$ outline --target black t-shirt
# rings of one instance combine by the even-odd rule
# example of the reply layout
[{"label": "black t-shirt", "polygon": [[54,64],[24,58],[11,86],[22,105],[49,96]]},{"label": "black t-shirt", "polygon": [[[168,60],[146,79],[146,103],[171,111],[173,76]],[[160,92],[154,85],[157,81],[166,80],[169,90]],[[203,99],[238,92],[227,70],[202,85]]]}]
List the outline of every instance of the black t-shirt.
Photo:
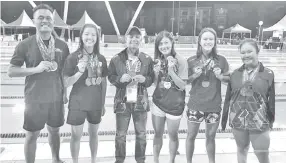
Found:
[{"label": "black t-shirt", "polygon": [[[66,43],[61,40],[55,38],[55,60],[58,64],[58,68],[56,71],[44,72],[31,75],[26,77],[25,82],[25,103],[49,103],[58,101],[62,101],[63,95],[63,87],[64,89],[62,78],[62,71],[65,60],[69,54],[69,49]],[[34,35],[27,38],[18,44],[15,49],[14,53],[10,62],[10,64],[21,67],[25,63],[27,68],[37,67],[43,59],[37,44],[35,35]]]},{"label": "black t-shirt", "polygon": [[[101,110],[102,104],[102,98],[106,98],[102,96],[102,88],[101,84],[97,85],[87,86],[85,83],[86,78],[88,77],[88,73],[87,68],[84,73],[81,76],[74,84],[70,94],[69,103],[69,109],[74,110],[83,110],[87,111],[96,110]],[[70,77],[72,76],[78,72],[78,69],[77,65],[79,60],[77,56],[81,53],[79,49],[73,53],[69,55],[65,63],[64,70],[63,72],[65,77],[66,76]],[[107,62],[104,56],[100,54],[97,54],[99,62],[102,62],[102,77],[106,77],[108,74]]]},{"label": "black t-shirt", "polygon": [[[221,110],[221,81],[215,77],[215,75],[212,70],[210,70],[209,79],[209,85],[208,87],[204,87],[203,88],[202,83],[204,79],[204,75],[199,76],[197,79],[192,82],[192,87],[189,93],[190,95],[188,106],[190,108],[193,110],[205,112],[220,112]],[[211,62],[213,62],[213,64],[217,64],[217,65],[221,70],[223,75],[229,71],[229,65],[225,57],[218,54],[217,59]],[[201,58],[198,58],[195,56],[188,58],[188,66],[189,70],[188,71],[189,75],[187,76],[190,76],[194,74],[194,69],[201,64],[200,62]]]}]

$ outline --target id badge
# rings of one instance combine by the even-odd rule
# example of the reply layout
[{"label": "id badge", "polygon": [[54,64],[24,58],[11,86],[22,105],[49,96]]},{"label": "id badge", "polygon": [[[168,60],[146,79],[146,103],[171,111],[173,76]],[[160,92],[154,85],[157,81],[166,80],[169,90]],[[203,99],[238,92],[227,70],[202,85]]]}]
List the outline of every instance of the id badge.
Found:
[{"label": "id badge", "polygon": [[137,86],[131,86],[133,87],[128,87],[126,88],[126,92],[127,102],[134,103],[138,102],[137,101]]}]

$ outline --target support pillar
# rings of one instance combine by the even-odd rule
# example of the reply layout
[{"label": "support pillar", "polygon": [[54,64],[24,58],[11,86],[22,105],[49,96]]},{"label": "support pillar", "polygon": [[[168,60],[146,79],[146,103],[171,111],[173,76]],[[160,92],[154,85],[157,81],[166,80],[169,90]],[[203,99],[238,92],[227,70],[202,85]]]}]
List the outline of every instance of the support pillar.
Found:
[{"label": "support pillar", "polygon": [[[63,20],[66,24],[68,12],[69,1],[65,1],[64,6],[64,12],[63,16]],[[65,29],[62,29],[61,34],[61,36],[59,37],[63,38],[65,33]],[[70,40],[70,37],[69,38]]]}]

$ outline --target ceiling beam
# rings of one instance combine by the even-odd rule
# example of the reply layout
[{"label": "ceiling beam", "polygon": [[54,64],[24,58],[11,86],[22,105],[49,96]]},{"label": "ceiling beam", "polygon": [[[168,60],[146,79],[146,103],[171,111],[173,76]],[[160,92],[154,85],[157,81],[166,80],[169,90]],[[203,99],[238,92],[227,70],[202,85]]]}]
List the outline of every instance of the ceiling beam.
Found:
[{"label": "ceiling beam", "polygon": [[129,25],[129,27],[128,27],[126,32],[133,26],[142,8],[145,2],[146,1],[141,1],[132,19]]},{"label": "ceiling beam", "polygon": [[112,23],[115,29],[117,36],[120,36],[120,34],[117,23],[116,24],[115,18],[110,5],[109,1],[105,1],[105,4],[108,11],[110,17],[112,21]]},{"label": "ceiling beam", "polygon": [[37,6],[33,1],[29,1],[30,5],[34,8]]}]

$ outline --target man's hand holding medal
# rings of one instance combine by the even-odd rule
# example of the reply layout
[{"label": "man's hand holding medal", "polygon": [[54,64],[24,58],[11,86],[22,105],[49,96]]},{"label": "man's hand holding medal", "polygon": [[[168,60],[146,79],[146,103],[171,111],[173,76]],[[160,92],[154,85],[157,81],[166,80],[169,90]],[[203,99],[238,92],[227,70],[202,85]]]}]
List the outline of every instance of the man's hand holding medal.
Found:
[{"label": "man's hand holding medal", "polygon": [[48,61],[41,61],[40,63],[36,68],[38,73],[42,73],[43,71],[47,71],[47,72],[51,71],[52,68],[53,70],[52,63]]},{"label": "man's hand holding medal", "polygon": [[41,61],[40,63],[37,67],[39,71],[39,73],[43,72],[44,71],[50,72],[51,71],[56,71],[58,67],[58,66],[57,62],[53,60],[54,61]]},{"label": "man's hand holding medal", "polygon": [[126,73],[125,75],[124,73],[120,79],[120,82],[123,83],[130,82],[132,78],[129,74]]},{"label": "man's hand holding medal", "polygon": [[43,57],[44,61],[41,62],[37,67],[38,72],[40,73],[44,71],[50,72],[51,71],[56,71],[58,68],[58,64],[55,59],[55,53],[58,52],[63,52],[60,49],[56,48],[55,47],[55,41],[53,37],[49,40],[49,45],[50,46],[46,47],[43,41],[39,35],[35,35],[37,36],[37,44],[41,53],[42,57]]},{"label": "man's hand holding medal", "polygon": [[120,82],[124,83],[125,82],[129,82],[126,88],[126,92],[127,102],[136,103],[137,101],[138,89],[138,83],[144,83],[146,79],[143,75],[139,74],[140,72],[141,66],[141,62],[138,60],[132,65],[131,66],[129,61],[126,62],[127,73],[123,74],[120,80]]},{"label": "man's hand holding medal", "polygon": [[132,75],[126,73],[125,75],[124,73],[120,79],[120,82],[123,83],[133,81],[131,82],[136,82],[141,83],[145,82],[146,78],[142,75],[141,74],[135,75],[132,77]]},{"label": "man's hand holding medal", "polygon": [[141,62],[139,60],[134,63],[135,65],[135,67],[133,66],[132,69],[129,61],[126,62],[127,73],[123,74],[121,78],[120,77],[120,82],[124,83],[125,82],[130,82],[130,81],[132,82],[127,85],[129,86],[138,85],[136,84],[145,82],[146,78],[142,75],[138,73],[140,73],[141,66]]},{"label": "man's hand holding medal", "polygon": [[139,74],[137,75],[136,75],[131,79],[134,80],[136,82],[140,83],[144,83],[146,79],[143,75]]},{"label": "man's hand holding medal", "polygon": [[49,69],[45,70],[48,72],[52,71],[56,71],[58,67],[58,65],[56,61],[55,62],[55,58],[54,53],[53,53],[50,59],[45,61],[41,61],[43,62],[47,62],[44,64],[48,65]]}]

